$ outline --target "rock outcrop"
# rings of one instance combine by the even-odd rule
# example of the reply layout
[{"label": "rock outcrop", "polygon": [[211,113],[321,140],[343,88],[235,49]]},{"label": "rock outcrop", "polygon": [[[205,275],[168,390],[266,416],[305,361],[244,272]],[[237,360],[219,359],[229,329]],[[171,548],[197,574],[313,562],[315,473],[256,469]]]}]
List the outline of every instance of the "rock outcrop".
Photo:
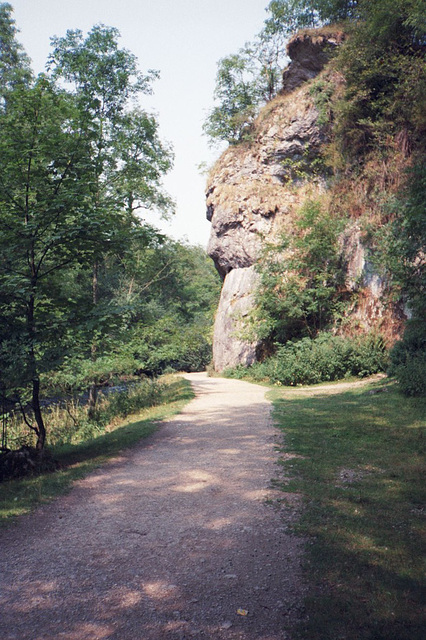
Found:
[{"label": "rock outcrop", "polygon": [[213,357],[215,368],[219,371],[242,364],[247,366],[253,364],[256,360],[256,353],[257,343],[249,340],[244,334],[244,322],[253,307],[254,302],[253,294],[258,282],[258,276],[253,265],[251,267],[232,269],[225,279],[215,321],[213,344]]},{"label": "rock outcrop", "polygon": [[332,55],[335,48],[341,44],[345,38],[345,34],[339,31],[325,35],[320,33],[312,32],[296,34],[290,41],[287,48],[288,54],[291,60],[290,65],[283,71],[283,86],[282,93],[290,92],[305,82],[317,76],[327,63]]},{"label": "rock outcrop", "polygon": [[[323,195],[327,189],[327,172],[320,153],[328,140],[329,127],[320,118],[309,80],[319,74],[329,59],[330,53],[343,39],[343,34],[309,36],[305,34],[292,39],[287,49],[292,60],[283,75],[283,91],[263,108],[255,124],[253,141],[228,147],[210,173],[207,189],[207,217],[212,224],[208,252],[224,282],[214,332],[214,366],[217,371],[239,364],[250,364],[254,361],[259,345],[245,342],[241,335],[241,317],[249,314],[254,302],[253,292],[256,285],[254,266],[266,241],[271,241],[278,233],[291,232],[297,212],[305,200]],[[354,224],[342,240],[342,255],[347,264],[347,285],[349,289],[359,287],[362,280],[366,278],[368,315],[358,309],[360,326],[367,330],[385,315],[381,300],[385,283],[372,273],[362,242],[359,228]]]}]

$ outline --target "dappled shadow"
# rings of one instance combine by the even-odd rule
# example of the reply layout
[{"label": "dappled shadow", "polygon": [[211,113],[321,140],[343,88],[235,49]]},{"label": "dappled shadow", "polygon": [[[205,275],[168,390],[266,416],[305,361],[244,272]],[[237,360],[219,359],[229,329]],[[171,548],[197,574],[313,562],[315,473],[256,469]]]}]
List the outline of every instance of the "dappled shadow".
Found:
[{"label": "dappled shadow", "polygon": [[[274,434],[268,419],[269,409],[261,391],[244,383],[231,384],[229,391],[217,391],[217,382],[197,381],[196,390],[198,397],[183,414],[168,422],[139,446],[91,475],[58,504],[51,504],[5,533],[1,546],[5,561],[1,578],[3,593],[1,605],[0,634],[3,640],[26,640],[62,638],[66,640],[158,640],[166,638],[222,638],[252,640],[284,640],[298,612],[301,597],[299,541],[288,535],[280,514],[265,504],[270,479],[274,473]],[[245,391],[236,397],[239,384]],[[239,616],[238,609],[249,612]]]},{"label": "dappled shadow", "polygon": [[378,395],[362,389],[340,393],[339,398],[318,390],[309,397],[301,397],[298,392],[283,392],[284,398],[276,401],[275,417],[286,433],[287,456],[293,451],[299,454],[291,460],[292,477],[286,489],[303,492],[309,505],[302,520],[302,528],[312,536],[309,548],[315,580],[307,599],[308,615],[303,624],[303,636],[312,640],[343,638],[347,640],[419,640],[424,637],[424,619],[422,612],[424,597],[423,574],[420,566],[416,566],[424,543],[421,464],[422,434],[425,424],[418,411],[410,412],[408,403],[403,404],[398,396],[382,392]]}]

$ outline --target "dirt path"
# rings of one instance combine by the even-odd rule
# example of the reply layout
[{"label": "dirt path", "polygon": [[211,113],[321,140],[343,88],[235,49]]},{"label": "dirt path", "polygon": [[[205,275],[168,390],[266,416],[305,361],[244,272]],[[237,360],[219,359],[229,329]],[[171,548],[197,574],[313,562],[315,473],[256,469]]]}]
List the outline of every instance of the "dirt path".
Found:
[{"label": "dirt path", "polygon": [[[163,424],[155,435],[78,483],[69,495],[45,506],[0,535],[0,639],[5,640],[168,640],[176,639],[283,640],[292,637],[289,628],[296,617],[302,594],[300,575],[300,542],[288,533],[284,514],[265,502],[270,480],[278,474],[274,444],[279,436],[271,424],[269,403],[264,400],[265,388],[239,381],[208,378],[203,374],[189,374],[197,396],[181,414]],[[239,616],[238,608],[249,612]]]}]

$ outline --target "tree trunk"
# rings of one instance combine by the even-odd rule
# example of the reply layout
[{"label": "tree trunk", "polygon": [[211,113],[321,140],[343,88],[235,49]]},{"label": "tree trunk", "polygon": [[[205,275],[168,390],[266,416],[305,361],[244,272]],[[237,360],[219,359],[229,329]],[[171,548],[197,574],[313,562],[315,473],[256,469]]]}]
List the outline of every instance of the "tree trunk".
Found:
[{"label": "tree trunk", "polygon": [[32,400],[31,405],[33,410],[36,426],[33,428],[37,435],[36,449],[41,451],[44,448],[46,439],[46,431],[40,405],[40,382],[37,370],[37,363],[35,353],[35,343],[36,337],[35,316],[34,312],[35,306],[35,294],[36,282],[34,277],[32,284],[33,293],[30,296],[28,304],[27,319],[27,328],[30,342],[29,359],[29,366],[32,384]]},{"label": "tree trunk", "polygon": [[[93,418],[94,416],[97,401],[98,391],[97,385],[94,381],[89,387],[88,410],[88,414],[89,418]],[[92,286],[92,296],[93,306],[96,307],[98,300],[98,264],[99,263],[95,262],[93,267]],[[96,339],[94,338],[92,342],[91,349],[91,358],[94,363],[96,361],[97,351]]]},{"label": "tree trunk", "polygon": [[33,379],[32,402],[32,406],[37,426],[37,436],[36,449],[40,451],[44,449],[46,438],[46,432],[44,422],[41,411],[40,404],[40,398],[39,393],[40,387],[40,383],[38,378]]}]

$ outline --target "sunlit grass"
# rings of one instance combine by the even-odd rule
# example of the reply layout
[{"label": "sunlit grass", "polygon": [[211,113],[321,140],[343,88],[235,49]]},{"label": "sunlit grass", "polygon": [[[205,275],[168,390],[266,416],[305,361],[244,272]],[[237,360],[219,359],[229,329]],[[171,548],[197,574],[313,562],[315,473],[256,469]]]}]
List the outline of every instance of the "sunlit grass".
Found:
[{"label": "sunlit grass", "polygon": [[[297,530],[308,539],[305,570],[309,591],[306,602],[306,615],[299,631],[299,637],[308,640],[419,640],[424,637],[421,590],[424,573],[425,528],[424,519],[424,445],[426,433],[426,399],[406,399],[398,393],[396,386],[385,382],[336,393],[316,387],[312,392],[286,389],[272,392],[275,404],[275,419],[285,433],[285,452],[298,456],[283,462],[289,477],[282,490],[303,495],[304,505]],[[387,391],[373,393],[381,388]]]},{"label": "sunlit grass", "polygon": [[10,522],[15,517],[27,513],[38,505],[47,502],[68,491],[73,483],[104,463],[110,458],[117,455],[123,450],[136,444],[153,433],[156,429],[159,422],[178,412],[194,395],[188,381],[180,378],[168,381],[162,405],[146,409],[119,422],[115,422],[108,432],[86,441],[75,444],[67,444],[51,448],[52,455],[60,464],[60,471],[0,483],[0,526]]}]

